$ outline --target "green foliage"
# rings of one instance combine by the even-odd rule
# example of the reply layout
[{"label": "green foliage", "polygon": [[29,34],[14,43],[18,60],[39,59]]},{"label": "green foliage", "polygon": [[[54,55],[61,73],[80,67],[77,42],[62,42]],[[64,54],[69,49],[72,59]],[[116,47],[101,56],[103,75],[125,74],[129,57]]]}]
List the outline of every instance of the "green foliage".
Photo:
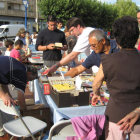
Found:
[{"label": "green foliage", "polygon": [[115,5],[115,6],[118,10],[117,13],[118,11],[118,16],[119,18],[126,15],[129,15],[133,17],[136,17],[137,13],[137,12],[139,9],[140,8],[136,5],[137,4],[131,1],[133,0],[118,0]]},{"label": "green foliage", "polygon": [[39,0],[38,5],[40,13],[42,16],[42,17],[46,19],[49,14],[53,14],[54,15],[58,18],[62,18],[64,22],[64,26],[68,20],[72,17],[78,17],[81,19],[82,19],[86,26],[94,27],[98,28],[102,28],[105,30],[110,30],[112,25],[112,24],[116,18],[120,17],[123,15],[131,15],[135,17],[136,17],[136,13],[138,9],[138,8],[135,3],[134,3],[130,0],[118,0],[116,3],[116,4],[101,3],[100,1],[94,0]]}]

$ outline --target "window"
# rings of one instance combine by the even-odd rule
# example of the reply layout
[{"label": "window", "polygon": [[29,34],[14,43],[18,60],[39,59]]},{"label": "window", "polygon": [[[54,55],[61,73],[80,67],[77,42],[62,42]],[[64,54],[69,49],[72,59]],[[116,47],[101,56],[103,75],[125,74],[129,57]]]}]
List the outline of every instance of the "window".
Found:
[{"label": "window", "polygon": [[0,25],[10,24],[10,22],[6,21],[0,21]]},{"label": "window", "polygon": [[18,10],[19,12],[20,8],[19,4],[14,4],[13,6],[13,10]]},{"label": "window", "polygon": [[31,29],[31,27],[30,23],[27,23],[27,29]]},{"label": "window", "polygon": [[6,21],[5,20],[4,24],[10,24],[10,22]]},{"label": "window", "polygon": [[29,5],[29,12],[34,12],[34,7]]},{"label": "window", "polygon": [[20,9],[21,11],[25,11],[25,6],[24,5],[20,5]]},{"label": "window", "polygon": [[13,24],[23,24],[23,22],[13,22]]},{"label": "window", "polygon": [[4,2],[0,2],[0,9],[4,9]]},{"label": "window", "polygon": [[36,23],[33,23],[33,32],[36,32]]}]

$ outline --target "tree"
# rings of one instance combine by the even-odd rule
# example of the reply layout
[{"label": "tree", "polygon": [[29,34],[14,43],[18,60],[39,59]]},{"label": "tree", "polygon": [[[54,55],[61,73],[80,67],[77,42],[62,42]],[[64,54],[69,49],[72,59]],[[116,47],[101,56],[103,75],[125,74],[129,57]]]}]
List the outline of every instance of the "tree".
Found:
[{"label": "tree", "polygon": [[98,28],[102,28],[106,30],[109,29],[111,29],[111,26],[113,22],[116,18],[117,16],[117,12],[115,7],[114,6],[114,5],[103,3],[100,2],[96,0],[40,0],[38,3],[39,10],[41,15],[46,19],[49,14],[53,14],[54,15],[58,18],[62,18],[64,22],[64,24],[72,17],[78,17],[81,19],[82,19],[86,26],[89,26]]},{"label": "tree", "polygon": [[139,9],[140,8],[136,5],[137,4],[131,1],[133,0],[118,0],[115,5],[115,7],[119,10],[117,11],[118,13],[118,18],[123,17],[121,16],[129,15],[133,17],[136,17],[137,13],[137,12]]}]

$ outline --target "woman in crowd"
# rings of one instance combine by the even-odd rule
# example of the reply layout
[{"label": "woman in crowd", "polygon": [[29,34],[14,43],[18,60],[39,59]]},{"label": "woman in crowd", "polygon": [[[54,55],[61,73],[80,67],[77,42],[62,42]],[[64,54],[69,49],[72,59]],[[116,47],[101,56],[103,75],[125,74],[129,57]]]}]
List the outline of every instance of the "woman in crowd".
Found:
[{"label": "woman in crowd", "polygon": [[30,43],[30,38],[29,31],[27,31],[25,36],[26,40],[26,45],[28,46]]},{"label": "woman in crowd", "polygon": [[[138,113],[138,109],[134,110],[139,106],[140,106],[140,55],[136,49],[135,50],[135,45],[139,36],[139,34],[138,23],[136,19],[130,16],[125,16],[123,17],[118,19],[114,22],[113,27],[114,38],[115,38],[117,43],[121,50],[117,53],[110,54],[106,55],[102,55],[101,60],[102,58],[102,62],[101,64],[98,72],[94,80],[93,85],[93,90],[95,94],[92,99],[92,103],[97,103],[98,99],[99,100],[101,101],[100,92],[100,88],[104,79],[106,79],[108,89],[110,94],[110,98],[106,109],[105,114],[107,117],[107,123],[105,127],[105,134],[106,140],[125,140],[126,138],[126,134],[129,134],[130,140],[139,140],[140,138],[140,119],[138,119],[133,128],[130,132],[129,130],[130,126],[129,120],[128,122],[126,118],[124,119],[123,119],[126,115],[132,111],[134,112],[132,113]],[[122,123],[123,127],[120,128],[119,124],[120,124]],[[126,131],[120,130],[121,129],[125,129],[126,127]],[[134,118],[135,117],[131,115],[131,117],[133,117]]]},{"label": "woman in crowd", "polygon": [[26,41],[25,36],[26,32],[24,28],[21,28],[18,32],[16,36],[15,41],[17,41],[19,39],[23,41],[23,48],[22,48],[24,51],[27,50],[28,46],[26,45]]}]

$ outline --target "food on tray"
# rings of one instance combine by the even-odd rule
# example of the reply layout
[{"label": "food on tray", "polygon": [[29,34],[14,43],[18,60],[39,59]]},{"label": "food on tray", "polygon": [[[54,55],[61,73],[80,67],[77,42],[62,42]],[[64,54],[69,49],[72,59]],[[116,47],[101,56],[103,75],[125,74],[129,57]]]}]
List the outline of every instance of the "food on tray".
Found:
[{"label": "food on tray", "polygon": [[62,43],[55,43],[55,47],[63,47]]},{"label": "food on tray", "polygon": [[58,84],[52,85],[55,90],[58,91],[64,91],[71,90],[75,89],[75,87],[70,85],[71,84],[65,83],[63,84]]}]

